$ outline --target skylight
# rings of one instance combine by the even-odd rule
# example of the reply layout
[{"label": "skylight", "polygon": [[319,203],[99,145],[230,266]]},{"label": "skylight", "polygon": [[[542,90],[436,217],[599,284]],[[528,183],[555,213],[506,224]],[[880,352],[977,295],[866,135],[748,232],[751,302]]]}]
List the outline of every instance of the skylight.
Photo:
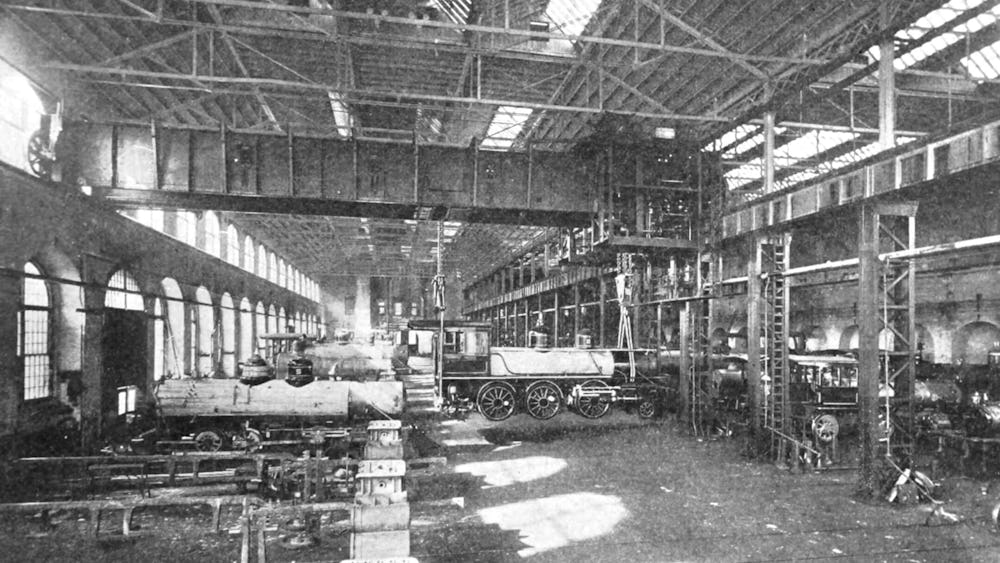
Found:
[{"label": "skylight", "polygon": [[531,108],[525,108],[514,106],[501,106],[498,107],[488,128],[486,136],[480,145],[482,149],[507,150],[511,148],[532,112]]},{"label": "skylight", "polygon": [[979,50],[961,59],[961,63],[972,78],[976,80],[992,80],[1000,77],[1000,40]]},{"label": "skylight", "polygon": [[[763,126],[743,124],[738,126],[724,134],[704,147],[702,151],[712,151],[725,149],[722,156],[729,159],[736,158],[764,143]],[[775,135],[784,133],[786,129],[782,127],[774,127]]]},{"label": "skylight", "polygon": [[[854,140],[858,135],[850,132],[817,130],[809,132],[775,149],[774,154],[774,160],[776,168],[787,167],[832,149],[844,143]],[[736,189],[762,177],[763,160],[760,156],[743,165],[725,174],[727,186],[730,190]]]},{"label": "skylight", "polygon": [[353,119],[349,111],[344,103],[341,95],[335,92],[329,91],[328,95],[336,126],[336,130],[341,137],[347,138],[351,137],[353,125]]},{"label": "skylight", "polygon": [[602,0],[550,0],[545,15],[553,23],[553,31],[557,30],[571,36],[581,35],[600,4]]},{"label": "skylight", "polygon": [[471,5],[471,0],[429,0],[428,5],[436,9],[443,14],[453,23],[460,24],[464,24],[468,23],[468,17]]},{"label": "skylight", "polygon": [[[990,10],[962,24],[955,26],[949,32],[944,33],[908,52],[900,55],[894,61],[894,67],[898,72],[913,66],[963,39],[966,35],[974,33],[995,24],[1000,16],[1000,4]],[[902,42],[915,41],[934,29],[947,28],[949,23],[967,11],[979,7],[985,0],[951,0],[941,7],[929,13],[895,35],[896,39]],[[874,61],[879,60],[879,49],[873,46],[868,52],[869,58]]]}]

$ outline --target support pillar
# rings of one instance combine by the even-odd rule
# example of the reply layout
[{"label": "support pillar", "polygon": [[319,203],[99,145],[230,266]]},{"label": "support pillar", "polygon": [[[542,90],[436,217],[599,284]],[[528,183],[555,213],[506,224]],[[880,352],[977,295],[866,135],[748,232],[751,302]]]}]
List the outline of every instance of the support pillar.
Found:
[{"label": "support pillar", "polygon": [[[883,150],[895,147],[895,126],[896,104],[895,94],[894,41],[892,36],[887,36],[879,45],[879,61],[878,74],[879,96],[879,144]],[[891,18],[891,3],[884,2],[880,4],[880,14],[883,27],[889,26]]]},{"label": "support pillar", "polygon": [[[915,316],[915,267],[912,259],[882,264],[878,257],[881,250],[889,251],[906,250],[915,248],[915,219],[917,204],[910,202],[895,203],[866,203],[861,208],[859,244],[859,284],[858,307],[859,341],[859,413],[860,447],[859,489],[871,495],[879,494],[879,485],[876,481],[877,459],[883,453],[902,457],[912,453],[913,420],[913,401],[916,343]],[[880,358],[879,333],[883,325],[892,335],[893,349]],[[880,383],[889,385],[895,390],[897,409],[878,397]],[[879,413],[884,417],[885,428],[880,426]],[[886,431],[890,426],[893,432],[887,436]],[[885,441],[885,452],[879,445]]]}]

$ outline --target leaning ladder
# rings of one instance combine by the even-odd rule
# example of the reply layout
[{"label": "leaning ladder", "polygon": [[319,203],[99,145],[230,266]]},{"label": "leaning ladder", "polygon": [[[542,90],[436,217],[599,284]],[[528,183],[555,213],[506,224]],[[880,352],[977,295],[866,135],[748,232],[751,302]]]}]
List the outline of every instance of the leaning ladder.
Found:
[{"label": "leaning ladder", "polygon": [[788,369],[787,348],[787,316],[788,298],[784,274],[788,266],[788,235],[782,235],[763,242],[761,246],[762,271],[765,275],[761,325],[765,336],[763,370],[769,379],[769,392],[765,393],[764,410],[765,426],[771,430],[771,450],[777,462],[786,459],[789,445],[785,437],[793,435],[788,413],[788,399],[787,376]]}]

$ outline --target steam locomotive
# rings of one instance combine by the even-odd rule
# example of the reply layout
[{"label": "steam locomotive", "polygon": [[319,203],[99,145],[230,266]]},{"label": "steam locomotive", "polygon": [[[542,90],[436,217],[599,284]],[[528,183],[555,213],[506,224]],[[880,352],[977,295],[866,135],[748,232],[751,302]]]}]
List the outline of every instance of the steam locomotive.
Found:
[{"label": "steam locomotive", "polygon": [[237,378],[180,378],[159,380],[154,390],[151,416],[145,416],[147,429],[131,440],[132,450],[143,453],[161,449],[194,448],[203,452],[230,449],[252,451],[264,446],[295,446],[305,443],[321,445],[349,438],[353,424],[372,419],[399,416],[404,410],[404,390],[392,367],[392,360],[381,351],[341,342],[318,344],[299,335],[270,334],[261,336],[271,361],[256,355],[240,365]]},{"label": "steam locomotive", "polygon": [[576,348],[549,348],[544,331],[533,331],[530,336],[531,347],[493,347],[490,343],[490,323],[470,321],[410,321],[407,338],[410,366],[434,372],[436,389],[442,408],[450,414],[461,415],[475,409],[490,421],[502,421],[521,411],[539,420],[551,419],[566,407],[587,418],[599,418],[608,413],[612,405],[618,403],[646,418],[655,416],[662,407],[670,387],[659,371],[657,352],[651,350],[591,349],[589,335],[579,335]]}]

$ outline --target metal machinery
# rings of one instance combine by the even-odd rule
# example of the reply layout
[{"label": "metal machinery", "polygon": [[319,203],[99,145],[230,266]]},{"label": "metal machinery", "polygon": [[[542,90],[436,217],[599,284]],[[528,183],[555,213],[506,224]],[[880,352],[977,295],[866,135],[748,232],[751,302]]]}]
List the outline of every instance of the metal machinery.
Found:
[{"label": "metal machinery", "polygon": [[[588,418],[598,418],[608,413],[612,404],[618,402],[634,408],[641,417],[652,417],[657,413],[660,389],[655,383],[657,376],[657,356],[653,351],[623,349],[490,347],[490,323],[467,321],[446,321],[442,332],[439,321],[410,321],[409,326],[410,355],[415,361],[430,355],[434,366],[436,389],[444,411],[461,415],[475,408],[489,420],[501,421],[518,412],[525,412],[536,419],[551,419],[565,406]],[[589,338],[577,339],[589,347]]]},{"label": "metal machinery", "polygon": [[367,351],[345,343],[311,344],[300,335],[264,335],[265,350],[271,352],[271,362],[256,356],[241,366],[239,378],[196,378],[164,379],[158,383],[152,395],[155,426],[132,440],[133,449],[144,450],[185,447],[206,451],[215,451],[228,448],[253,451],[263,446],[311,444],[333,446],[350,438],[352,423],[400,415],[404,407],[403,383],[395,377],[388,358],[373,358],[382,354],[373,348]]}]

